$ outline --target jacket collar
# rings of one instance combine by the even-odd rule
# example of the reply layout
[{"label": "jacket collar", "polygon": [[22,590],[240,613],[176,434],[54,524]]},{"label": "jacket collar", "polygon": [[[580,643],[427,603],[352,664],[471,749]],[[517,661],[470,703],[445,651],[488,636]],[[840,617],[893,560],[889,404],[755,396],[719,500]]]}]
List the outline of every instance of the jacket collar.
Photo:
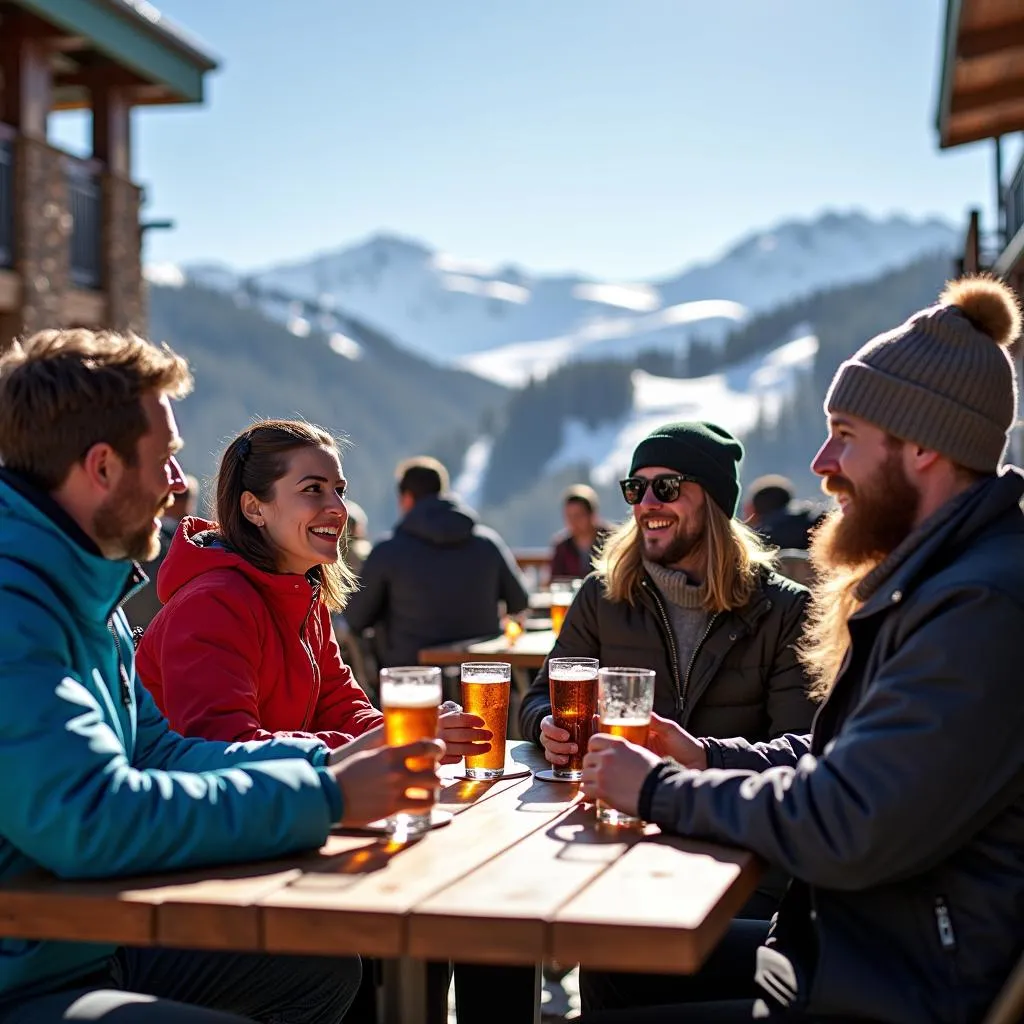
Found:
[{"label": "jacket collar", "polygon": [[84,621],[105,624],[116,607],[148,579],[137,563],[126,560],[114,560],[104,557],[95,543],[54,499],[21,474],[0,467],[0,504],[8,505],[11,548],[1,553],[25,562],[46,579],[55,589],[64,594],[70,611]]},{"label": "jacket collar", "polygon": [[68,537],[90,554],[102,558],[102,553],[94,541],[54,498],[49,493],[38,487],[27,476],[0,467],[0,479],[49,519]]},{"label": "jacket collar", "polygon": [[1020,504],[1024,491],[1024,473],[1013,467],[1007,467],[1001,476],[984,478],[940,508],[914,531],[899,547],[862,581],[861,587],[869,590],[864,605],[850,618],[855,619],[865,618],[902,600],[925,573],[930,563],[942,549],[966,544],[975,536],[1009,513],[1020,510]]}]

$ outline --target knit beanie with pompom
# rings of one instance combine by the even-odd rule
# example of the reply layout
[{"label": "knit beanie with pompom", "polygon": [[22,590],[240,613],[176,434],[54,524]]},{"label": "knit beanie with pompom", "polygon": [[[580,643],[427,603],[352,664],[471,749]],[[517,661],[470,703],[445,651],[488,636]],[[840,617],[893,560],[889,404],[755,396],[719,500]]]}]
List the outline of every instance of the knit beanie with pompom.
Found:
[{"label": "knit beanie with pompom", "polygon": [[938,303],[913,315],[904,324],[869,341],[837,370],[825,400],[826,414],[859,416],[900,439],[938,452],[964,468],[990,474],[997,471],[1017,409],[1017,381],[1009,347],[1021,331],[1021,309],[1015,293],[1003,282],[984,276],[970,276],[947,283]]}]

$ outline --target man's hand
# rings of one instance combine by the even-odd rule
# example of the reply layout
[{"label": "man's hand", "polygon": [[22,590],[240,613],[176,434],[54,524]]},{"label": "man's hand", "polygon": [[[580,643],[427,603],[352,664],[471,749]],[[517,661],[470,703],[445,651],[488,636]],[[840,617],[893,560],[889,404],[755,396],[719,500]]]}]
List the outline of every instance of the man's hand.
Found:
[{"label": "man's hand", "polygon": [[[351,826],[361,825],[402,812],[414,813],[426,811],[434,804],[434,792],[438,789],[437,762],[444,753],[444,743],[433,739],[426,739],[398,747],[384,747],[354,754],[329,769],[341,792],[343,803],[343,816],[340,824]],[[407,766],[407,759],[428,758],[431,766],[424,770],[410,770]]]},{"label": "man's hand", "polygon": [[650,750],[631,743],[619,737],[598,733],[590,738],[588,751],[583,760],[582,785],[585,797],[591,801],[600,800],[619,811],[634,816],[638,814],[639,797],[645,778],[660,762],[661,758]]},{"label": "man's hand", "polygon": [[455,763],[465,756],[486,754],[491,748],[492,733],[484,728],[485,723],[480,717],[463,712],[460,706],[451,702],[449,706],[455,709],[442,714],[438,723],[438,736],[445,744],[447,752],[441,763],[446,764]]},{"label": "man's hand", "polygon": [[378,748],[384,744],[384,728],[382,724],[369,730],[342,746],[332,749],[328,755],[327,764],[331,766],[338,764],[357,753]]},{"label": "man's hand", "polygon": [[708,766],[705,746],[674,721],[652,713],[647,745],[650,750],[662,757],[670,757],[686,768],[704,771]]},{"label": "man's hand", "polygon": [[555,726],[551,714],[543,718],[540,728],[540,742],[545,752],[546,759],[552,764],[558,766],[564,766],[569,762],[569,755],[577,753],[577,744],[569,742],[570,737],[568,732]]}]

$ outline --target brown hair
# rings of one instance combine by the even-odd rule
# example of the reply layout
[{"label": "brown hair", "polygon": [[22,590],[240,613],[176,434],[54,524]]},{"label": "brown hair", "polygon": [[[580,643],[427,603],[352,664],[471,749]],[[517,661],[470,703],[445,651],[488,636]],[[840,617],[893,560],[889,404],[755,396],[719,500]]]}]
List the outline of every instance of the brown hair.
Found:
[{"label": "brown hair", "polygon": [[450,486],[448,472],[444,465],[436,459],[428,456],[420,456],[401,461],[396,470],[399,493],[410,494],[416,501],[448,491]]},{"label": "brown hair", "polygon": [[61,486],[73,466],[96,444],[108,443],[129,466],[135,464],[138,440],[150,429],[140,398],[153,390],[179,400],[190,392],[193,380],[186,361],[165,345],[159,347],[134,334],[79,328],[44,330],[14,345],[0,359],[0,456],[7,468],[24,475],[48,492]]},{"label": "brown hair", "polygon": [[[339,442],[320,426],[293,420],[261,420],[246,429],[228,445],[221,459],[216,486],[216,517],[219,533],[228,546],[257,568],[272,573],[277,571],[275,552],[265,533],[246,518],[241,509],[241,497],[248,490],[259,500],[269,502],[276,484],[287,472],[289,452],[313,446],[339,452]],[[317,566],[313,571],[318,579],[320,597],[332,611],[339,611],[357,587],[357,579],[341,558],[336,562]]]},{"label": "brown hair", "polygon": [[588,485],[579,484],[568,487],[563,496],[563,506],[573,503],[581,505],[592,515],[599,511],[599,500],[596,491]]},{"label": "brown hair", "polygon": [[[728,517],[714,502],[705,499],[706,521],[702,542],[707,550],[707,575],[700,587],[702,607],[711,614],[745,606],[758,584],[760,573],[774,566],[775,551],[766,546],[759,536],[739,521]],[[598,567],[605,595],[610,601],[634,604],[644,572],[640,532],[632,515],[615,529],[602,546]]]}]

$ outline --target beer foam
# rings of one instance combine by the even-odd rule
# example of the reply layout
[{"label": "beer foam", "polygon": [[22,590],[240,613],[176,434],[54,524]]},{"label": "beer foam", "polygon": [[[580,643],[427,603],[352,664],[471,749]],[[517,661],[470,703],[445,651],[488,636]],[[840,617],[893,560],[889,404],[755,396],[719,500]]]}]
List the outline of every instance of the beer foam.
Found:
[{"label": "beer foam", "polygon": [[441,703],[442,694],[440,685],[423,685],[408,683],[382,682],[381,687],[381,702],[385,707],[420,708],[436,707]]},{"label": "beer foam", "polygon": [[466,683],[481,684],[508,684],[511,680],[502,677],[495,673],[477,672],[472,672],[464,671],[461,676],[461,681]]},{"label": "beer foam", "polygon": [[650,725],[650,716],[627,716],[605,717],[601,716],[599,723],[601,728],[628,727],[645,727]]},{"label": "beer foam", "polygon": [[549,678],[561,681],[580,681],[597,680],[597,669],[584,666],[554,666],[549,671]]}]

